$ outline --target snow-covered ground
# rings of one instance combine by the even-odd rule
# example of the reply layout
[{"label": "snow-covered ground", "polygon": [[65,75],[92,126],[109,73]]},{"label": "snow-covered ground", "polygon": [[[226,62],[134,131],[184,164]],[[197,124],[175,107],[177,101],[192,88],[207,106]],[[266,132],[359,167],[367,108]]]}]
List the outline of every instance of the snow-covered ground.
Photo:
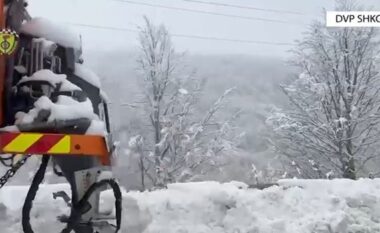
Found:
[{"label": "snow-covered ground", "polygon": [[[273,186],[264,190],[248,189],[246,184],[235,182],[222,184],[215,182],[206,182],[169,185],[168,189],[150,192],[125,192],[123,202],[123,225],[122,232],[129,233],[143,232],[148,233],[278,233],[371,233],[380,232],[380,179],[371,180],[366,179],[356,181],[344,180],[283,180],[279,182],[280,186]],[[32,223],[37,232],[58,232],[62,225],[56,223],[55,216],[69,211],[62,201],[52,199],[51,192],[69,188],[65,185],[46,185],[41,187],[32,212],[33,218]],[[20,225],[20,209],[27,191],[27,187],[21,186],[8,186],[0,190],[0,221],[1,233],[12,233],[21,232]],[[107,191],[102,195],[102,212],[112,211],[113,201],[112,194]]]}]

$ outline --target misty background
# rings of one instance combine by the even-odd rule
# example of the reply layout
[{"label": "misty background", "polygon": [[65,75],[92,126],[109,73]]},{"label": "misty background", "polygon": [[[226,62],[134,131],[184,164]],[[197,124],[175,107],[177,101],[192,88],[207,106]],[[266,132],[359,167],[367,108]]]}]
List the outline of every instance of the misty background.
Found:
[{"label": "misty background", "polygon": [[[239,126],[247,133],[240,145],[245,152],[244,156],[249,156],[258,166],[265,166],[274,156],[266,142],[265,119],[274,106],[286,107],[287,101],[278,85],[288,82],[297,72],[288,63],[295,40],[300,39],[310,23],[315,19],[324,20],[323,10],[333,10],[335,1],[325,0],[314,1],[294,0],[270,0],[266,1],[250,0],[223,1],[149,0],[140,1],[104,0],[31,0],[29,4],[29,11],[33,17],[43,17],[59,23],[65,23],[82,36],[85,64],[94,70],[101,78],[103,87],[109,98],[112,127],[122,145],[126,145],[134,130],[139,125],[139,118],[133,106],[140,92],[137,72],[138,28],[142,25],[144,14],[156,24],[164,24],[172,35],[173,44],[178,52],[185,52],[186,69],[194,70],[194,75],[206,81],[201,98],[201,104],[205,109],[227,89],[233,87],[237,87],[222,114],[228,115],[239,109],[243,109],[243,113],[239,120]],[[368,6],[373,6],[374,10],[380,10],[380,2],[375,0],[366,0],[359,3]],[[221,4],[230,4],[241,7],[224,6]]]}]

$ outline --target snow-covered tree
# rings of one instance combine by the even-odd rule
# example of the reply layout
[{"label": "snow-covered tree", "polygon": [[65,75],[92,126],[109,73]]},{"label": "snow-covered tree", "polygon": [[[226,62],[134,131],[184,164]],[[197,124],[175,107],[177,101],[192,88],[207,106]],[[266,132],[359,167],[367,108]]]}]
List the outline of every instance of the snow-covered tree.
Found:
[{"label": "snow-covered tree", "polygon": [[200,97],[202,88],[202,81],[194,78],[193,72],[186,72],[183,65],[182,56],[175,52],[169,33],[163,25],[155,26],[145,17],[145,26],[141,29],[139,38],[141,52],[138,60],[145,102],[140,101],[144,106],[143,116],[148,116],[150,126],[143,145],[139,144],[139,150],[144,160],[140,161],[141,170],[147,175],[155,186],[163,186],[168,182],[185,181],[197,174],[202,174],[205,170],[205,164],[212,164],[218,154],[223,151],[234,149],[239,136],[233,133],[236,129],[232,123],[239,114],[223,120],[216,115],[224,104],[226,98],[233,89],[226,90],[224,94],[218,99],[214,103],[206,113],[197,112],[196,107]]},{"label": "snow-covered tree", "polygon": [[[318,22],[312,24],[304,39],[300,41],[294,51],[295,55],[294,64],[301,69],[300,75],[290,84],[282,86],[283,91],[290,101],[290,108],[282,110],[276,109],[268,120],[274,131],[272,140],[277,150],[288,158],[297,174],[301,177],[317,177],[324,178],[329,175],[354,179],[358,176],[358,172],[368,171],[367,164],[378,157],[380,113],[380,78],[378,67],[379,42],[374,28],[327,28],[324,23]],[[351,1],[337,1],[337,10],[347,11],[360,9]]]}]

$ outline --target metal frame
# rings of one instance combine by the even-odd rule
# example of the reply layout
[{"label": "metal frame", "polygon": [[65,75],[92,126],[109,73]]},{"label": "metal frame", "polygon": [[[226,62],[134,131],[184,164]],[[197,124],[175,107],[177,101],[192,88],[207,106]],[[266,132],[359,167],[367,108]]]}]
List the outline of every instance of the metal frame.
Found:
[{"label": "metal frame", "polygon": [[86,156],[93,156],[98,157],[103,166],[109,166],[111,163],[111,157],[106,140],[103,136],[89,135],[62,134],[32,133],[0,132],[0,154],[21,154],[25,155],[32,154],[40,155],[47,154],[55,156],[65,155]]}]

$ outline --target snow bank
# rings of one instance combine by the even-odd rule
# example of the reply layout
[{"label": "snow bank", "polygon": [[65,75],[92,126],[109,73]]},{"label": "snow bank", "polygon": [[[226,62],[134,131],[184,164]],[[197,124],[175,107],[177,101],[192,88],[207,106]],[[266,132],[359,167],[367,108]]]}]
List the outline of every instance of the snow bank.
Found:
[{"label": "snow bank", "polygon": [[[215,182],[206,182],[169,185],[168,189],[149,192],[123,192],[123,233],[180,233],[324,233],[376,233],[380,232],[380,179],[370,180],[365,179],[357,181],[341,180],[283,180],[279,182],[279,186],[274,186],[264,190],[248,189],[246,184],[235,182],[222,184]],[[35,207],[39,213],[40,217],[35,226],[37,232],[48,232],[41,230],[50,227],[57,232],[61,227],[54,222],[52,215],[63,212],[66,208],[62,202],[48,198],[48,194],[53,190],[69,188],[61,186],[43,186],[37,198]],[[4,233],[19,232],[20,227],[15,214],[20,213],[23,198],[27,187],[5,187],[0,192],[0,201],[7,209],[7,218],[0,218],[0,225],[4,226]],[[107,191],[102,194],[101,200],[103,212],[112,212],[114,203],[112,193]],[[48,216],[44,225],[40,216]]]},{"label": "snow bank", "polygon": [[73,32],[67,27],[63,25],[54,23],[47,19],[36,17],[24,23],[21,28],[19,32],[26,34],[36,37],[41,37],[59,44],[65,47],[70,47],[79,50],[81,47],[81,43],[79,34]]},{"label": "snow bank", "polygon": [[[68,185],[64,184],[62,185],[40,185],[40,190],[37,194],[31,213],[31,223],[36,232],[61,232],[59,230],[63,229],[64,225],[56,221],[56,217],[62,215],[67,215],[71,212],[62,199],[54,200],[52,194],[54,192],[65,190],[69,193],[70,189]],[[28,191],[29,187],[25,186],[5,186],[0,191],[0,227],[2,233],[22,233],[21,220],[21,210]],[[1,206],[5,206],[5,208],[1,208]]]},{"label": "snow bank", "polygon": [[[244,185],[237,183],[220,184],[215,182],[194,183],[186,184],[174,184],[169,186],[168,190],[142,193],[130,193],[125,196],[130,203],[124,203],[125,219],[133,219],[127,223],[133,227],[145,227],[145,233],[164,232],[226,232],[233,233],[237,232],[246,233],[312,233],[333,232],[337,233],[360,232],[380,232],[380,179],[376,180],[362,180],[356,181],[342,180],[326,181],[284,180],[280,182],[280,186],[276,186],[263,190],[246,189]],[[129,208],[131,202],[137,202],[135,208]],[[128,225],[123,229],[127,230]]]}]

